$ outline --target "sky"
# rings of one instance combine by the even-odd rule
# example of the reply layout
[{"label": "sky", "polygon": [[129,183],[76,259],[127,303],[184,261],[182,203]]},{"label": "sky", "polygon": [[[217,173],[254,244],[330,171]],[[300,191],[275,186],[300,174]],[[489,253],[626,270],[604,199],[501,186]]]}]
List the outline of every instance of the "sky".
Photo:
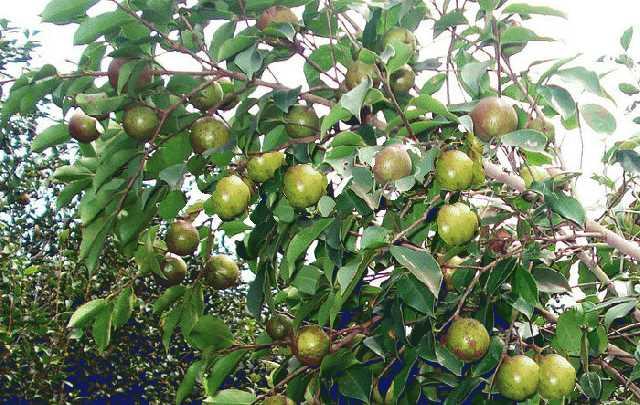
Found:
[{"label": "sky", "polygon": [[[532,60],[565,57],[581,53],[580,64],[601,73],[616,69],[603,83],[618,98],[617,83],[626,75],[618,65],[596,64],[595,60],[604,54],[615,55],[620,52],[619,37],[625,29],[637,22],[638,0],[610,0],[605,4],[599,0],[527,0],[529,4],[548,5],[563,10],[569,15],[567,20],[551,17],[540,17],[525,23],[526,27],[546,36],[556,38],[556,43],[529,44],[525,59],[515,56],[513,62],[515,70],[524,68]],[[604,149],[615,141],[640,132],[636,126],[630,122],[632,117],[625,116],[623,103],[617,106],[584,94],[575,97],[580,102],[596,102],[602,104],[617,117],[618,128],[615,134],[607,137],[595,133],[588,128],[584,129],[584,152],[580,153],[582,144],[576,131],[565,133],[559,130],[563,156],[568,169],[580,170],[579,164],[581,153],[583,164],[582,171],[584,175],[577,186],[577,196],[593,216],[604,203],[604,194],[590,178],[592,173],[602,173],[604,167],[599,163]],[[58,26],[40,23],[39,15],[48,0],[20,0],[19,6],[4,7],[2,17],[11,21],[14,26],[41,31],[37,37],[42,44],[34,64],[52,63],[62,71],[73,69],[73,64],[69,62],[79,57],[82,49],[73,46],[73,35],[76,25]],[[434,42],[429,27],[422,25],[416,33],[422,48],[422,56],[427,58],[430,54],[441,55],[448,44],[448,38],[444,35]],[[277,76],[284,84],[294,87],[305,81],[299,68],[280,64],[274,68]],[[91,9],[91,15],[110,9],[114,6],[105,2]],[[640,43],[640,29],[636,29],[638,38],[634,42]],[[182,61],[174,60],[174,65],[182,65]],[[608,174],[620,175],[615,169]],[[632,52],[640,48],[632,45]]]}]

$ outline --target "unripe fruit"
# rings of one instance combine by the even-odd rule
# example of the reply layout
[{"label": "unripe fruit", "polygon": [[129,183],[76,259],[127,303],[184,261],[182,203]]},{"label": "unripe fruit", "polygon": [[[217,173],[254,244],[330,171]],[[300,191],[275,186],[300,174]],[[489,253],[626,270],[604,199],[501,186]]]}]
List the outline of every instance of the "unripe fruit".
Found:
[{"label": "unripe fruit", "polygon": [[212,82],[197,93],[189,98],[190,103],[196,108],[202,111],[206,111],[215,106],[221,102],[224,96],[222,88],[217,82]]},{"label": "unripe fruit", "polygon": [[69,121],[69,132],[72,138],[82,143],[89,143],[97,139],[100,135],[96,127],[97,123],[95,118],[79,113],[74,114]]},{"label": "unripe fruit", "polygon": [[238,284],[240,277],[240,272],[238,266],[229,256],[217,255],[210,258],[205,265],[205,273],[204,278],[207,284],[216,290],[223,290],[234,286]]},{"label": "unripe fruit", "polygon": [[453,291],[455,288],[453,281],[453,276],[458,269],[460,265],[465,261],[458,256],[454,256],[441,266],[443,276],[446,286],[449,291]]},{"label": "unripe fruit", "polygon": [[514,356],[506,356],[503,360],[499,370],[496,376],[495,385],[499,392],[508,399],[519,401],[523,400],[533,395],[537,391],[539,380],[539,367],[532,359],[524,355],[518,355]]},{"label": "unripe fruit", "polygon": [[[133,59],[123,58],[114,58],[109,64],[107,73],[109,82],[113,89],[117,89],[121,68],[127,63],[133,61]],[[153,74],[151,69],[148,65],[140,75],[137,84],[138,87],[143,87],[150,83],[152,79]],[[127,86],[125,83],[124,90]]]},{"label": "unripe fruit", "polygon": [[405,28],[399,27],[394,28],[385,33],[383,39],[383,49],[390,45],[396,41],[403,43],[410,48],[413,54],[416,50],[417,46],[417,42],[414,33],[410,31]]},{"label": "unripe fruit", "polygon": [[412,171],[412,163],[410,155],[402,145],[392,145],[386,147],[377,153],[375,157],[373,169],[374,176],[377,182],[383,184],[397,180],[410,175]]},{"label": "unripe fruit", "polygon": [[410,91],[413,87],[415,83],[416,76],[412,68],[408,65],[404,65],[404,66],[392,73],[390,77],[390,87],[394,93],[406,93]]},{"label": "unripe fruit", "polygon": [[282,395],[277,395],[275,396],[268,397],[263,401],[263,405],[295,405],[295,402],[290,399],[289,398]]},{"label": "unripe fruit", "polygon": [[555,139],[555,127],[552,121],[548,120],[545,116],[539,116],[533,119],[531,117],[526,124],[526,128],[529,129],[536,130],[543,133],[547,138],[547,142],[553,142]]},{"label": "unripe fruit", "polygon": [[348,68],[345,77],[344,83],[347,90],[351,90],[358,85],[368,77],[373,82],[373,86],[376,87],[379,85],[379,78],[375,70],[374,65],[365,63],[361,61],[354,61]]},{"label": "unripe fruit", "polygon": [[166,287],[170,287],[178,284],[182,282],[186,276],[187,266],[183,259],[176,255],[167,252],[161,264],[161,270],[162,276],[159,280],[160,284]]},{"label": "unripe fruit", "polygon": [[448,349],[461,360],[465,362],[473,362],[478,360],[486,354],[490,343],[490,337],[486,329],[483,324],[476,320],[471,318],[460,318],[453,321],[448,329],[446,341]]},{"label": "unripe fruit", "polygon": [[326,192],[327,182],[325,175],[315,169],[309,164],[301,164],[290,167],[284,175],[284,193],[291,206],[295,208],[302,209],[315,205]]},{"label": "unripe fruit", "polygon": [[324,356],[328,354],[330,347],[330,342],[329,337],[320,326],[314,325],[309,325],[300,329],[296,337],[296,346],[295,348],[296,356],[301,363],[312,366],[319,366]]},{"label": "unripe fruit", "polygon": [[168,230],[165,241],[168,249],[170,252],[181,256],[193,254],[199,245],[199,234],[197,230],[190,221],[178,220],[171,224]]},{"label": "unripe fruit", "polygon": [[508,102],[501,98],[495,97],[485,97],[474,107],[470,114],[474,125],[474,134],[483,141],[488,142],[494,138],[515,131],[518,125],[518,118],[514,109]]},{"label": "unripe fruit", "polygon": [[149,140],[154,134],[159,124],[159,120],[155,111],[150,107],[143,105],[136,105],[127,109],[124,114],[123,125],[125,132],[131,137],[141,142]]},{"label": "unripe fruit", "polygon": [[464,190],[471,186],[473,178],[473,161],[464,152],[457,150],[450,150],[442,153],[439,157],[436,163],[436,178],[443,189],[455,191]]},{"label": "unripe fruit", "polygon": [[192,124],[190,132],[190,139],[193,150],[197,154],[201,154],[210,149],[220,148],[228,143],[230,136],[229,130],[224,123],[212,117],[201,117]]},{"label": "unripe fruit", "polygon": [[576,377],[576,369],[563,357],[556,354],[550,354],[542,357],[539,361],[539,372],[540,378],[538,387],[538,391],[541,396],[548,400],[558,400],[570,395],[573,391],[575,387]]},{"label": "unripe fruit", "polygon": [[221,80],[217,83],[219,83],[223,91],[224,96],[217,108],[225,111],[229,110],[235,107],[239,103],[239,98],[238,94],[236,94],[234,86],[232,82],[228,80]]},{"label": "unripe fruit", "polygon": [[478,216],[466,204],[460,202],[444,206],[438,211],[436,223],[437,221],[438,234],[445,243],[452,246],[456,246],[461,245],[473,239],[479,226]]},{"label": "unripe fruit", "polygon": [[265,10],[261,15],[257,21],[256,25],[258,29],[262,31],[266,29],[270,24],[280,24],[289,23],[295,26],[299,23],[298,18],[294,12],[287,7],[283,6],[272,6]]},{"label": "unripe fruit", "polygon": [[548,173],[543,167],[537,166],[529,166],[527,165],[520,168],[520,174],[525,183],[527,188],[531,187],[533,182],[540,182],[550,177]]},{"label": "unripe fruit", "polygon": [[283,340],[291,336],[292,332],[292,321],[288,317],[284,315],[277,314],[270,317],[270,318],[266,323],[266,331],[269,336],[275,341]]},{"label": "unripe fruit", "polygon": [[317,135],[320,127],[320,120],[313,108],[306,106],[297,104],[290,107],[284,118],[285,120],[285,125],[288,135],[293,138],[302,138]]},{"label": "unripe fruit", "polygon": [[247,164],[247,172],[250,179],[256,182],[264,182],[272,178],[279,167],[281,167],[284,161],[284,153],[278,151],[274,152],[270,152],[255,156],[250,159]]},{"label": "unripe fruit", "polygon": [[215,190],[211,196],[213,208],[213,210],[221,219],[226,220],[231,219],[244,213],[248,206],[251,197],[251,193],[250,189],[244,181],[239,177],[235,175],[230,175],[218,181]]}]

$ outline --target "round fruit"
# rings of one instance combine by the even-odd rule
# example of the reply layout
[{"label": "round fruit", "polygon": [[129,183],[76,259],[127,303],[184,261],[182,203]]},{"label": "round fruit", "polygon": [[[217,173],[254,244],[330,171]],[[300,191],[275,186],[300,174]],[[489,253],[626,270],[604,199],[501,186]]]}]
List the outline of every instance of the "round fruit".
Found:
[{"label": "round fruit", "polygon": [[[113,89],[117,89],[119,80],[119,77],[121,69],[125,64],[133,61],[133,59],[125,58],[114,58],[109,65],[107,73],[109,82]],[[148,65],[139,76],[137,86],[139,87],[143,87],[150,83],[153,75],[151,68]],[[126,83],[124,87],[126,90]]]},{"label": "round fruit", "polygon": [[212,82],[197,93],[189,98],[190,103],[196,108],[202,111],[206,111],[215,106],[221,102],[224,96],[222,88],[217,82]]},{"label": "round fruit", "polygon": [[264,182],[272,178],[279,167],[281,167],[284,161],[284,153],[278,151],[274,152],[270,152],[255,156],[250,159],[247,164],[247,172],[250,179],[256,182]]},{"label": "round fruit", "polygon": [[194,253],[198,246],[199,242],[199,234],[197,230],[190,221],[178,220],[171,224],[168,230],[165,241],[169,252],[182,256]]},{"label": "round fruit", "polygon": [[292,207],[302,209],[315,205],[326,192],[327,182],[325,175],[315,169],[309,164],[301,164],[290,167],[284,175],[284,193]]},{"label": "round fruit", "polygon": [[205,273],[204,277],[207,284],[216,290],[223,290],[234,286],[238,284],[240,277],[240,272],[238,266],[229,256],[217,255],[208,259],[205,265]]},{"label": "round fruit", "polygon": [[461,245],[473,239],[479,226],[478,216],[466,204],[460,202],[443,206],[439,211],[437,215],[437,224],[438,234],[443,241],[447,244],[453,246]]},{"label": "round fruit", "polygon": [[225,111],[229,110],[233,108],[238,104],[239,100],[238,94],[236,93],[233,82],[229,80],[221,80],[217,83],[219,83],[223,91],[224,96],[217,108]]},{"label": "round fruit", "polygon": [[306,106],[297,104],[290,107],[288,112],[285,116],[285,124],[288,135],[293,138],[300,138],[312,136],[318,133],[320,126],[320,120],[313,108]]},{"label": "round fruit", "polygon": [[325,333],[321,327],[316,325],[309,325],[300,329],[296,337],[296,356],[300,362],[306,365],[317,366],[321,363],[323,358],[329,352],[330,344],[329,336]]},{"label": "round fruit", "polygon": [[345,86],[347,90],[351,90],[358,85],[368,77],[373,82],[373,86],[376,87],[379,85],[379,79],[376,71],[374,65],[365,63],[359,60],[353,62],[348,68],[345,77]]},{"label": "round fruit", "polygon": [[248,206],[251,196],[251,191],[243,179],[235,175],[230,175],[219,180],[211,197],[214,212],[223,220],[231,219],[244,213]]},{"label": "round fruit", "polygon": [[490,337],[486,329],[483,324],[476,320],[471,318],[460,318],[453,321],[448,330],[446,340],[448,349],[461,360],[465,362],[470,362],[477,361],[485,355],[488,349],[490,342]]},{"label": "round fruit", "polygon": [[526,187],[529,188],[534,181],[539,182],[543,181],[549,177],[548,172],[543,167],[537,166],[523,166],[520,170],[520,174],[525,183]]},{"label": "round fruit", "polygon": [[558,400],[570,395],[574,391],[576,379],[576,369],[563,357],[556,354],[550,354],[542,357],[539,361],[539,372],[540,378],[538,387],[538,391],[541,396],[548,400]]},{"label": "round fruit", "polygon": [[289,23],[293,25],[297,25],[299,21],[296,15],[292,10],[287,7],[283,6],[272,6],[265,10],[261,15],[257,21],[256,25],[258,29],[262,31],[266,29],[270,24],[280,24]]},{"label": "round fruit", "polygon": [[555,139],[555,127],[552,121],[543,116],[538,116],[538,117],[529,119],[525,127],[528,129],[536,130],[543,133],[547,138],[547,142],[553,142]]},{"label": "round fruit", "polygon": [[269,336],[275,341],[282,340],[291,336],[292,332],[292,324],[291,319],[284,315],[276,314],[271,317],[266,323],[266,331]]},{"label": "round fruit", "polygon": [[17,202],[21,205],[25,206],[29,204],[30,200],[30,195],[26,192],[21,192],[17,197]]},{"label": "round fruit", "polygon": [[449,150],[440,155],[436,163],[436,178],[443,189],[455,191],[467,189],[472,184],[473,176],[473,161],[464,152],[457,150]]},{"label": "round fruit", "polygon": [[447,288],[449,291],[453,291],[455,288],[453,281],[453,277],[455,273],[458,269],[460,265],[465,261],[458,256],[454,256],[441,266],[444,280]]},{"label": "round fruit", "polygon": [[404,66],[392,73],[390,77],[390,86],[394,93],[406,93],[410,91],[413,87],[415,83],[416,76],[412,68],[408,65],[404,65]]},{"label": "round fruit", "polygon": [[178,284],[182,282],[186,276],[187,266],[183,259],[176,255],[167,252],[161,265],[161,269],[162,277],[158,280],[164,287],[170,287]]},{"label": "round fruit", "polygon": [[412,163],[411,158],[405,148],[401,145],[392,145],[386,147],[377,153],[375,157],[373,169],[374,177],[379,183],[383,184],[397,180],[410,175],[412,171]]},{"label": "round fruit", "polygon": [[262,402],[263,404],[264,405],[295,405],[295,402],[290,399],[289,398],[282,395],[278,395],[274,396],[268,397]]},{"label": "round fruit", "polygon": [[144,105],[136,105],[127,109],[124,114],[123,126],[126,133],[133,138],[141,142],[149,140],[154,134],[159,124],[158,116],[152,108]]},{"label": "round fruit", "polygon": [[394,42],[401,42],[410,47],[412,53],[416,52],[417,45],[416,38],[413,32],[401,27],[393,28],[385,33],[383,39],[383,49],[390,45]]},{"label": "round fruit", "polygon": [[82,143],[89,143],[97,139],[100,135],[97,129],[97,121],[95,118],[79,113],[74,114],[69,121],[69,132],[71,137]]},{"label": "round fruit", "polygon": [[190,139],[192,147],[195,153],[201,154],[210,149],[220,148],[228,143],[230,136],[229,130],[224,123],[212,117],[201,117],[192,124],[190,132]]},{"label": "round fruit", "polygon": [[536,391],[538,387],[539,377],[539,366],[530,358],[523,355],[518,355],[514,356],[505,356],[496,377],[496,387],[501,394],[509,399],[520,401],[532,396]]},{"label": "round fruit", "polygon": [[474,107],[470,114],[473,122],[475,135],[485,142],[489,142],[494,138],[512,132],[517,129],[518,123],[518,117],[513,107],[506,101],[497,97],[485,97]]}]

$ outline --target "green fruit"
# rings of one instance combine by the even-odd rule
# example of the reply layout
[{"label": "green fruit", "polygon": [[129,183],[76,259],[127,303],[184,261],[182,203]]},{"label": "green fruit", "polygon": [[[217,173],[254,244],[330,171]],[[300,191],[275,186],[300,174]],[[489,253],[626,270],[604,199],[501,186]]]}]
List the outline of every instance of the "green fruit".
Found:
[{"label": "green fruit", "polygon": [[171,224],[168,230],[165,241],[169,252],[182,256],[194,253],[198,246],[199,242],[199,233],[192,223],[184,220],[177,220]]},{"label": "green fruit", "polygon": [[375,157],[373,169],[374,176],[377,182],[383,184],[397,180],[410,175],[412,171],[412,163],[410,155],[402,145],[392,145],[386,147],[377,153]]},{"label": "green fruit", "polygon": [[240,277],[240,272],[238,266],[229,256],[217,255],[208,259],[205,265],[205,271],[204,278],[207,284],[216,290],[223,290],[234,286],[238,284]]},{"label": "green fruit", "polygon": [[501,98],[495,97],[485,97],[474,107],[470,114],[473,122],[475,135],[483,141],[488,142],[495,138],[516,130],[518,126],[518,118],[514,109],[508,102]]},{"label": "green fruit", "polygon": [[265,10],[257,20],[256,26],[259,30],[264,31],[269,25],[274,24],[280,24],[289,23],[295,26],[298,25],[299,21],[297,16],[292,10],[287,7],[283,6],[272,6]]},{"label": "green fruit", "polygon": [[315,205],[326,192],[327,182],[325,175],[315,169],[309,164],[301,164],[290,167],[284,175],[284,193],[292,207],[302,209]]},{"label": "green fruit", "polygon": [[383,49],[390,45],[394,42],[400,42],[410,47],[412,53],[415,53],[417,47],[417,43],[415,35],[410,31],[405,28],[399,27],[394,28],[385,33],[383,39]]},{"label": "green fruit", "polygon": [[478,216],[465,204],[457,201],[457,203],[443,206],[439,211],[437,215],[437,222],[438,234],[445,243],[452,246],[456,246],[461,245],[473,239],[479,226]]},{"label": "green fruit", "polygon": [[206,111],[215,106],[221,102],[223,98],[223,91],[221,86],[216,82],[212,82],[207,86],[194,95],[189,98],[190,103],[196,108],[202,111]]},{"label": "green fruit", "polygon": [[534,181],[539,182],[543,181],[549,177],[548,172],[543,167],[537,166],[523,166],[520,170],[520,174],[525,183],[526,187],[529,188]]},{"label": "green fruit", "polygon": [[314,325],[309,325],[300,329],[296,337],[296,356],[301,363],[312,366],[319,366],[324,356],[328,354],[330,347],[330,342],[329,337],[320,326]]},{"label": "green fruit", "polygon": [[453,321],[448,330],[446,340],[448,349],[461,360],[465,362],[473,362],[478,360],[486,354],[490,343],[490,337],[486,329],[483,324],[476,320],[471,318],[460,318]]},{"label": "green fruit", "polygon": [[250,188],[246,184],[243,179],[235,175],[231,175],[219,180],[211,197],[213,210],[221,219],[226,220],[234,218],[244,213],[249,205],[251,194]]},{"label": "green fruit", "polygon": [[413,87],[415,83],[416,76],[412,68],[408,65],[404,65],[404,66],[392,73],[390,77],[390,87],[394,93],[406,93],[410,91]]},{"label": "green fruit", "polygon": [[450,150],[442,153],[439,157],[436,163],[436,178],[443,189],[447,190],[456,191],[465,190],[471,186],[473,178],[473,161],[464,152],[457,150]]},{"label": "green fruit", "polygon": [[195,153],[201,154],[210,149],[217,149],[227,144],[230,137],[230,132],[226,125],[222,122],[212,117],[201,117],[192,124],[190,132],[190,139],[192,147]]},{"label": "green fruit", "polygon": [[354,88],[368,77],[373,82],[373,86],[376,87],[379,85],[379,79],[376,71],[374,65],[365,63],[359,60],[353,62],[348,68],[345,77],[344,83],[347,90],[351,90]]},{"label": "green fruit", "polygon": [[548,400],[558,400],[570,395],[574,391],[576,379],[576,369],[563,357],[556,354],[550,354],[542,357],[539,361],[539,378],[538,392],[542,397]]},{"label": "green fruit", "polygon": [[282,395],[278,395],[274,396],[268,397],[261,403],[264,405],[295,405],[295,402],[288,398]]},{"label": "green fruit", "polygon": [[229,110],[233,108],[237,105],[239,101],[239,97],[235,89],[233,82],[226,80],[221,80],[217,83],[219,83],[223,91],[224,96],[217,108],[225,111]]},{"label": "green fruit", "polygon": [[517,355],[515,356],[506,356],[503,360],[499,370],[496,376],[495,385],[499,392],[504,396],[509,399],[520,401],[532,396],[536,391],[538,387],[539,377],[539,366],[530,358],[523,355]]},{"label": "green fruit", "polygon": [[539,117],[529,119],[525,127],[528,129],[536,130],[543,133],[547,138],[547,142],[553,142],[555,139],[555,127],[552,121],[542,116],[537,116]]},{"label": "green fruit", "polygon": [[[109,64],[107,73],[109,82],[113,89],[117,89],[118,85],[120,72],[122,67],[126,64],[130,62],[134,61],[134,59],[124,58],[114,58]],[[140,75],[138,79],[137,85],[139,88],[147,85],[151,82],[153,75],[152,69],[148,66],[146,66]],[[127,84],[124,84],[123,90],[127,88]]]},{"label": "green fruit", "polygon": [[170,287],[178,284],[182,282],[186,276],[187,266],[182,258],[171,253],[167,253],[164,258],[161,264],[161,271],[162,275],[159,281],[164,287]]},{"label": "green fruit", "polygon": [[256,182],[264,182],[272,178],[279,167],[281,167],[284,162],[284,153],[278,151],[274,152],[270,152],[255,156],[250,159],[247,164],[247,172],[250,179]]},{"label": "green fruit", "polygon": [[150,107],[143,105],[136,105],[127,109],[124,114],[123,125],[125,132],[131,137],[141,142],[150,140],[155,133],[159,124],[159,120],[155,111]]},{"label": "green fruit", "polygon": [[82,143],[89,143],[97,139],[100,135],[97,129],[97,121],[95,118],[79,113],[74,114],[69,121],[69,132],[72,138]]},{"label": "green fruit", "polygon": [[306,106],[297,104],[290,107],[287,114],[284,116],[286,129],[289,136],[293,138],[302,138],[317,135],[320,127],[320,120],[313,108]]},{"label": "green fruit", "polygon": [[270,317],[270,318],[266,323],[266,332],[273,340],[277,341],[282,340],[291,336],[292,332],[292,322],[290,318],[284,315],[277,314]]},{"label": "green fruit", "polygon": [[455,288],[453,281],[453,277],[455,273],[458,269],[460,265],[465,261],[458,256],[454,256],[441,266],[443,276],[446,286],[449,291],[453,291]]}]

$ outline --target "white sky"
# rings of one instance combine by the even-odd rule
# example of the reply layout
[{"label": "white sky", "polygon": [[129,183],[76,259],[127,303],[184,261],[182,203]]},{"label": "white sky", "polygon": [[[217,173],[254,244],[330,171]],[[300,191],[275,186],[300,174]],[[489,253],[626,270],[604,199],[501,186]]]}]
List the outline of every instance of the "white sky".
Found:
[{"label": "white sky", "polygon": [[[617,84],[624,75],[624,70],[616,65],[605,66],[593,63],[596,58],[604,54],[614,55],[620,52],[619,37],[625,29],[637,22],[640,16],[640,6],[637,0],[611,0],[604,2],[597,0],[520,0],[527,3],[549,5],[567,12],[569,16],[568,20],[551,17],[537,17],[524,25],[540,34],[558,39],[555,43],[529,44],[525,59],[517,55],[513,60],[516,70],[527,65],[530,61],[569,56],[579,53],[583,54],[580,60],[581,64],[599,72],[605,72],[614,68],[621,70],[611,75],[603,84],[617,98],[620,94],[617,89]],[[71,70],[73,66],[68,60],[78,60],[82,48],[73,48],[73,35],[76,26],[58,26],[40,23],[38,15],[46,4],[48,0],[29,0],[11,1],[3,0],[12,5],[3,7],[2,18],[7,18],[16,26],[40,31],[38,38],[42,44],[34,65],[49,63]],[[616,134],[607,138],[594,133],[586,126],[584,133],[585,147],[584,156],[583,179],[578,185],[578,197],[588,209],[592,210],[603,205],[604,195],[589,178],[593,172],[602,172],[600,161],[605,143],[611,145],[614,141],[635,134],[640,129],[630,122],[632,117],[624,117],[624,102],[617,107],[586,95],[576,97],[579,102],[596,102],[604,105],[617,116],[618,128]],[[423,26],[416,32],[423,49],[422,57],[431,57],[445,53],[449,38],[445,33],[434,44],[428,26]],[[569,168],[578,170],[580,150],[577,130],[564,134],[559,129],[565,160]],[[279,64],[275,69],[277,76],[283,83],[294,87],[305,82],[300,68]],[[633,43],[640,43],[640,29],[636,28],[636,36],[632,45],[632,51],[640,48]],[[93,8],[91,14],[102,11],[99,7],[111,9],[112,5],[105,4]],[[181,61],[174,61],[173,65],[182,65]]]}]

